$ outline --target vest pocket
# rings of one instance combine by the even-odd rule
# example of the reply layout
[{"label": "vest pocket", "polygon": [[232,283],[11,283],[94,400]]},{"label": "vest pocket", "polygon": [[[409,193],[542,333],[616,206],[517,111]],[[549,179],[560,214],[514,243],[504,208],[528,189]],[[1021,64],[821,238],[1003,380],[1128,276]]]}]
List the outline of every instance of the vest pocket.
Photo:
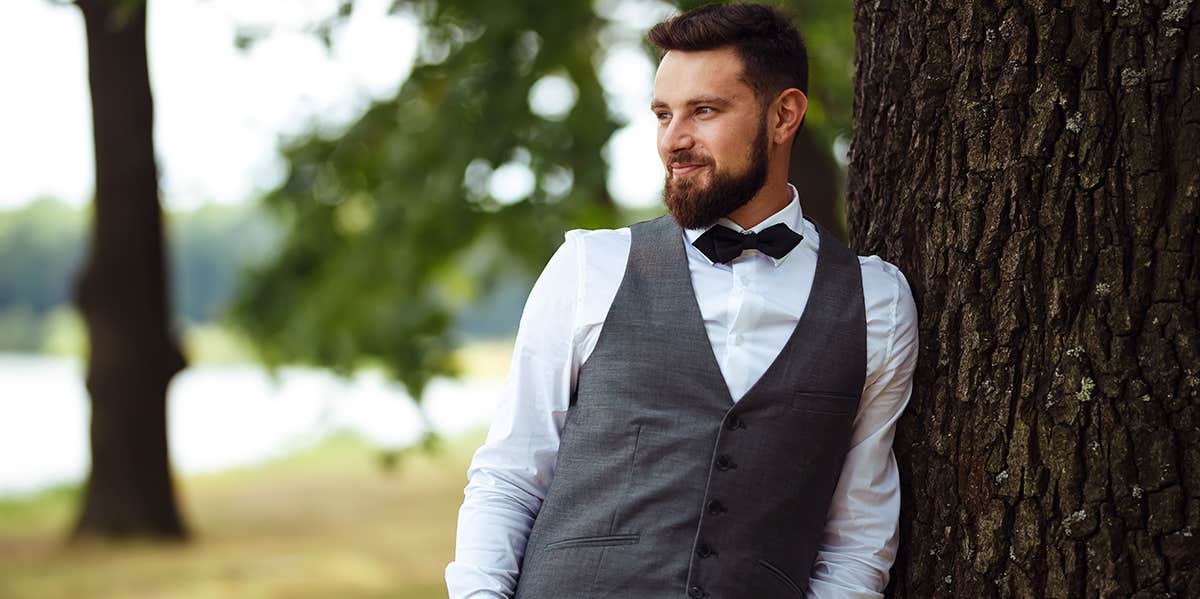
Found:
[{"label": "vest pocket", "polygon": [[798,596],[803,596],[805,592],[804,587],[797,583],[781,569],[766,561],[761,559],[757,561],[757,565],[789,590]]},{"label": "vest pocket", "polygon": [[793,409],[819,414],[838,415],[851,415],[857,407],[859,397],[855,395],[825,392],[794,392],[791,399],[791,405]]},{"label": "vest pocket", "polygon": [[637,544],[640,538],[640,534],[632,534],[598,535],[591,536],[575,537],[552,542],[543,547],[546,552],[569,547],[600,547]]}]

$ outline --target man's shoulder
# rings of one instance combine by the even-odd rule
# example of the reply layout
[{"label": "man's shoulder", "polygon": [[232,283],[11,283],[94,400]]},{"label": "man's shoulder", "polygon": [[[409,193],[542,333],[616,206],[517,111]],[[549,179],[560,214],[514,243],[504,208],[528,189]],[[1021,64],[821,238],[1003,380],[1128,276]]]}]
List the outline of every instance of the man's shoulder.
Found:
[{"label": "man's shoulder", "polygon": [[876,255],[860,255],[844,241],[832,235],[819,235],[815,226],[810,222],[804,222],[802,232],[806,237],[810,235],[819,240],[818,244],[830,243],[834,245],[834,251],[838,253],[852,253],[857,257],[862,273],[864,287],[894,286],[899,280],[904,279],[904,276],[898,267]]},{"label": "man's shoulder", "polygon": [[585,243],[589,245],[619,244],[623,243],[627,245],[631,234],[629,225],[621,228],[611,229],[587,229],[579,228],[566,231],[565,236],[568,240],[575,239],[579,243]]},{"label": "man's shoulder", "polygon": [[629,255],[631,234],[629,226],[615,229],[573,229],[566,232],[564,246],[570,246],[577,260],[579,304],[576,325],[596,324],[603,322],[623,277]]},{"label": "man's shoulder", "polygon": [[862,273],[863,287],[869,319],[875,318],[889,322],[893,325],[916,318],[915,304],[910,286],[906,277],[900,268],[876,255],[858,256]]},{"label": "man's shoulder", "polygon": [[629,226],[612,229],[572,229],[565,233],[565,244],[572,244],[576,256],[581,276],[589,287],[600,281],[608,280],[614,277],[619,281],[623,274],[629,254],[631,234]]},{"label": "man's shoulder", "polygon": [[663,215],[655,218],[650,218],[619,228],[609,228],[587,229],[581,228],[568,230],[564,236],[569,240],[576,238],[581,243],[598,246],[629,246],[633,227],[654,227],[661,230],[663,224],[669,221],[671,215]]},{"label": "man's shoulder", "polygon": [[616,259],[623,259],[627,257],[629,251],[631,236],[630,226],[612,229],[576,229],[568,230],[565,234],[565,242],[576,244],[576,250],[582,258],[585,265],[611,262]]},{"label": "man's shoulder", "polygon": [[865,256],[859,255],[858,258],[863,278],[864,286],[871,284],[875,286],[894,286],[902,280],[906,280],[901,270],[895,265],[874,254]]}]

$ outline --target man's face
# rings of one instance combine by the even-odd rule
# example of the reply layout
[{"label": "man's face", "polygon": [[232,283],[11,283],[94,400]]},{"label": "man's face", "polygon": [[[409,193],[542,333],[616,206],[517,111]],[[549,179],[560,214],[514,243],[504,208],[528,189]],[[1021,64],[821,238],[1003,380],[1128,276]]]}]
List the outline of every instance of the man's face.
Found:
[{"label": "man's face", "polygon": [[743,65],[731,47],[714,50],[694,52],[669,51],[662,59],[655,80],[652,108],[658,120],[658,152],[667,170],[663,200],[678,223],[684,228],[705,228],[750,201],[765,183],[767,171],[767,130],[764,112],[753,90],[739,78]]}]

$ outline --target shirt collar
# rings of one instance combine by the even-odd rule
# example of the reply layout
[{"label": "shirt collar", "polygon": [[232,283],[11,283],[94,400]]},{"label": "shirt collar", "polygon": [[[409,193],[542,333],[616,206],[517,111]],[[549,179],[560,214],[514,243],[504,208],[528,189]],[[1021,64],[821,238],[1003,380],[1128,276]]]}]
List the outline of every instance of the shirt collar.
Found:
[{"label": "shirt collar", "polygon": [[[749,229],[744,229],[726,217],[721,217],[714,226],[725,226],[737,232],[751,231],[756,233],[776,224],[785,223],[794,231],[802,233],[803,215],[796,190],[789,182],[787,187],[791,200],[781,209]],[[697,229],[684,229],[685,238],[689,244],[693,244],[698,237],[708,230],[708,228],[701,228]],[[793,253],[790,252],[781,258],[768,257],[777,267]],[[714,263],[706,257],[710,264]]]}]

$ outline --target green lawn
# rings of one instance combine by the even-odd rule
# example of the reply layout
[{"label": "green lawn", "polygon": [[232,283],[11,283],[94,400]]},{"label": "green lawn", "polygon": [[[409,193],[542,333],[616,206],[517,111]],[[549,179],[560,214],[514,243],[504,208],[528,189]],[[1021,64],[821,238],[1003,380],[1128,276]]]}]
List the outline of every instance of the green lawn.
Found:
[{"label": "green lawn", "polygon": [[444,443],[435,454],[414,451],[404,454],[392,472],[384,472],[378,454],[353,438],[337,438],[314,449],[258,467],[179,480],[180,501],[195,537],[187,543],[166,545],[143,542],[68,544],[63,540],[75,514],[78,488],[53,489],[29,499],[0,501],[0,597],[150,597],[157,598],[260,597],[335,598],[380,597],[418,599],[446,597],[442,571],[453,555],[455,525],[470,455],[483,439],[482,433]]}]

